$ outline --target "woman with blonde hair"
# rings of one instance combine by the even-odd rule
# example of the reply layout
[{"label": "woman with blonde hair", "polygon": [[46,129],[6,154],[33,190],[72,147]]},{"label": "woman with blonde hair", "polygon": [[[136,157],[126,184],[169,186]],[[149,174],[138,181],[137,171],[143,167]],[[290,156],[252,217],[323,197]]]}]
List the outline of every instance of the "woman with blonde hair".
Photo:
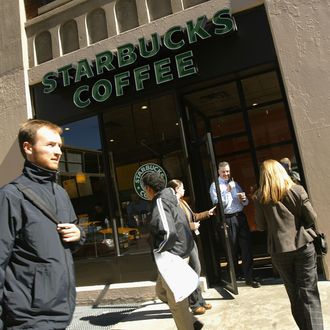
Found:
[{"label": "woman with blonde hair", "polygon": [[257,230],[266,230],[268,235],[267,241],[268,251],[272,258],[272,262],[278,271],[283,281],[290,300],[292,314],[300,330],[323,330],[323,321],[320,298],[317,284],[318,278],[316,260],[316,254],[313,243],[313,233],[311,229],[315,224],[316,215],[309,200],[307,193],[303,187],[293,182],[282,165],[276,161],[271,159],[263,162],[260,168],[259,188],[254,195]]}]

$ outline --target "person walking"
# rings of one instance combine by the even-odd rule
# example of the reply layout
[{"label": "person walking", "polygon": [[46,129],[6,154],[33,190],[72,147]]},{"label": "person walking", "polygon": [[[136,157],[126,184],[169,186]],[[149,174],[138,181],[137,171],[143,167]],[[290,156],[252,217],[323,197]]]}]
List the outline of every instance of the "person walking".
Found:
[{"label": "person walking", "polygon": [[313,237],[309,230],[315,225],[316,214],[303,187],[294,183],[282,165],[276,161],[271,159],[263,162],[260,169],[259,187],[254,196],[256,215],[255,219],[258,230],[267,230],[268,251],[277,270],[284,283],[291,305],[292,314],[300,330],[323,330],[323,321],[320,297],[317,285],[318,278],[316,261],[317,257],[313,243]]},{"label": "person walking", "polygon": [[[165,188],[165,180],[157,173],[151,172],[144,175],[142,179],[148,199],[152,201],[150,228],[151,244],[154,253],[161,253],[167,251],[184,259],[187,263],[194,246],[194,243],[190,228],[182,209],[178,206],[178,200],[172,188]],[[160,273],[159,271],[156,286],[156,292],[159,299],[168,304],[176,325],[179,330],[184,330],[201,329],[204,325],[197,320],[189,310],[188,297],[178,302],[175,301],[174,294]]]},{"label": "person walking", "polygon": [[[187,202],[183,199],[185,191],[184,187],[183,182],[177,179],[173,179],[168,182],[168,187],[173,188],[175,192],[179,202],[180,206],[184,211],[191,230],[198,233],[198,229],[200,225],[199,221],[209,219],[214,213],[216,207],[211,208],[210,210],[199,213],[194,213]],[[190,307],[195,315],[200,315],[205,313],[205,311],[211,309],[212,305],[206,302],[202,295],[199,285],[194,292],[188,297]],[[195,240],[193,249],[190,254],[189,260],[189,264],[200,277],[201,270],[201,266],[199,258],[198,248]]]},{"label": "person walking", "polygon": [[[230,166],[228,162],[224,161],[219,163],[218,168],[218,173],[219,175],[217,184],[219,185],[225,216],[225,221],[228,227],[231,240],[232,240],[234,265],[236,269],[236,277],[238,272],[237,268],[238,266],[238,254],[240,249],[242,263],[243,273],[246,285],[250,286],[254,288],[258,288],[262,285],[253,278],[253,261],[251,247],[251,235],[246,216],[243,211],[244,207],[248,205],[249,202],[244,192],[237,182],[232,180],[231,175]],[[217,204],[218,200],[215,183],[214,181],[210,187],[209,193],[213,204]]]},{"label": "person walking", "polygon": [[[70,252],[85,240],[82,230],[75,224],[77,219],[69,198],[64,189],[55,182],[59,161],[62,153],[61,149],[62,143],[60,135],[62,131],[60,127],[47,121],[31,119],[25,122],[21,127],[18,134],[19,145],[25,161],[22,175],[0,189],[0,313],[1,317],[0,329],[32,329],[36,330],[53,329],[64,329],[69,325],[73,315],[75,304],[76,291],[72,256]],[[57,215],[61,222],[57,225],[39,208],[19,190],[19,185],[27,187],[43,200],[51,212]]]}]

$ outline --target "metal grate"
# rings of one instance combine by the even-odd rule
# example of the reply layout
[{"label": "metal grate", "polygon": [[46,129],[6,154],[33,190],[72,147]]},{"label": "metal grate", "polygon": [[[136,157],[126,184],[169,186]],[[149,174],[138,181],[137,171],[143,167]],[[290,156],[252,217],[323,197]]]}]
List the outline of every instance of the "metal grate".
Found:
[{"label": "metal grate", "polygon": [[110,329],[133,311],[141,307],[141,304],[130,304],[128,305],[104,305],[94,308],[90,306],[77,306],[71,323],[67,330],[73,330],[96,329]]}]

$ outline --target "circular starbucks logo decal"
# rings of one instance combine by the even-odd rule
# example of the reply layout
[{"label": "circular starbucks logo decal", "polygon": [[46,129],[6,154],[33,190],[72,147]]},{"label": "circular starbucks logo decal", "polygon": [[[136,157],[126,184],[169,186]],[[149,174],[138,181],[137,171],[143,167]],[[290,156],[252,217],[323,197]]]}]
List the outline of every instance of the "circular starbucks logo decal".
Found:
[{"label": "circular starbucks logo decal", "polygon": [[145,192],[144,187],[145,189],[142,179],[145,174],[152,172],[158,173],[163,177],[165,181],[165,185],[167,185],[167,177],[165,172],[163,168],[158,165],[154,163],[148,163],[139,167],[137,171],[136,171],[134,175],[133,182],[134,188],[137,194],[142,198],[146,200],[148,199]]}]

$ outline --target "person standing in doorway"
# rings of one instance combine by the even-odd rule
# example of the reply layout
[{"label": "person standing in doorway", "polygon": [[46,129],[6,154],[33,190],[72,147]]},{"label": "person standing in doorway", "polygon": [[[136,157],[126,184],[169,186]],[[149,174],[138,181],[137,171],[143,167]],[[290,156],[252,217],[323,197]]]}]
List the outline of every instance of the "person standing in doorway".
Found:
[{"label": "person standing in doorway", "polygon": [[[251,237],[246,215],[244,214],[243,209],[249,202],[245,194],[239,184],[232,179],[231,176],[230,166],[228,162],[224,161],[219,163],[218,168],[218,173],[219,175],[217,184],[219,185],[225,216],[225,221],[229,229],[230,237],[232,241],[234,262],[236,269],[238,266],[238,254],[240,249],[242,263],[243,273],[246,285],[256,288],[260,288],[260,282],[253,279],[253,261],[251,247]],[[210,187],[209,193],[213,204],[218,203],[218,197],[217,196],[215,182],[213,182]]]},{"label": "person standing in doorway", "polygon": [[[188,263],[190,254],[193,249],[194,245],[193,239],[190,228],[183,211],[178,204],[178,200],[172,188],[165,188],[165,180],[157,173],[151,172],[144,175],[142,179],[148,199],[152,201],[150,228],[151,240],[151,244],[152,248],[155,253],[161,253],[167,251],[182,258]],[[156,286],[156,292],[159,299],[168,304],[177,327],[180,330],[186,330],[201,329],[204,324],[195,319],[189,308],[188,297],[176,303],[173,293],[159,271]]]},{"label": "person standing in doorway", "polygon": [[[84,236],[82,230],[75,224],[77,219],[69,198],[64,189],[55,182],[60,159],[62,142],[60,135],[62,131],[59,126],[44,120],[28,120],[21,126],[18,136],[19,145],[25,161],[22,175],[0,189],[0,312],[1,318],[0,329],[32,329],[36,330],[53,329],[64,329],[69,325],[73,315],[75,304],[76,291],[72,256],[70,252],[84,242]],[[19,190],[18,185],[27,187],[35,193],[61,222],[57,225]]]},{"label": "person standing in doorway", "polygon": [[290,177],[294,183],[299,184],[301,184],[301,181],[300,174],[292,169],[291,164],[291,162],[289,158],[285,157],[286,158],[283,158],[279,161],[281,164],[285,169]]},{"label": "person standing in doorway", "polygon": [[[177,179],[172,179],[174,180],[169,181],[168,186],[174,189],[179,202],[180,206],[184,211],[191,230],[197,235],[199,234],[198,229],[200,225],[199,221],[209,219],[214,213],[216,206],[211,209],[200,213],[194,213],[187,202],[183,198],[185,191],[184,187],[183,182]],[[206,302],[202,295],[199,285],[194,292],[188,298],[190,307],[195,315],[204,314],[206,310],[212,309],[212,305]],[[194,247],[190,255],[189,260],[189,264],[200,277],[201,267],[197,245],[194,240]]]},{"label": "person standing in doorway", "polygon": [[310,228],[315,225],[316,216],[305,190],[301,185],[294,183],[282,165],[274,160],[267,160],[262,163],[260,170],[259,188],[254,195],[256,212],[255,220],[259,231],[266,230],[268,235],[268,251],[277,270],[282,278],[291,303],[292,314],[300,330],[323,330],[323,320],[320,297],[317,285],[318,278],[316,261],[317,257],[313,243],[313,232],[309,233]]}]

